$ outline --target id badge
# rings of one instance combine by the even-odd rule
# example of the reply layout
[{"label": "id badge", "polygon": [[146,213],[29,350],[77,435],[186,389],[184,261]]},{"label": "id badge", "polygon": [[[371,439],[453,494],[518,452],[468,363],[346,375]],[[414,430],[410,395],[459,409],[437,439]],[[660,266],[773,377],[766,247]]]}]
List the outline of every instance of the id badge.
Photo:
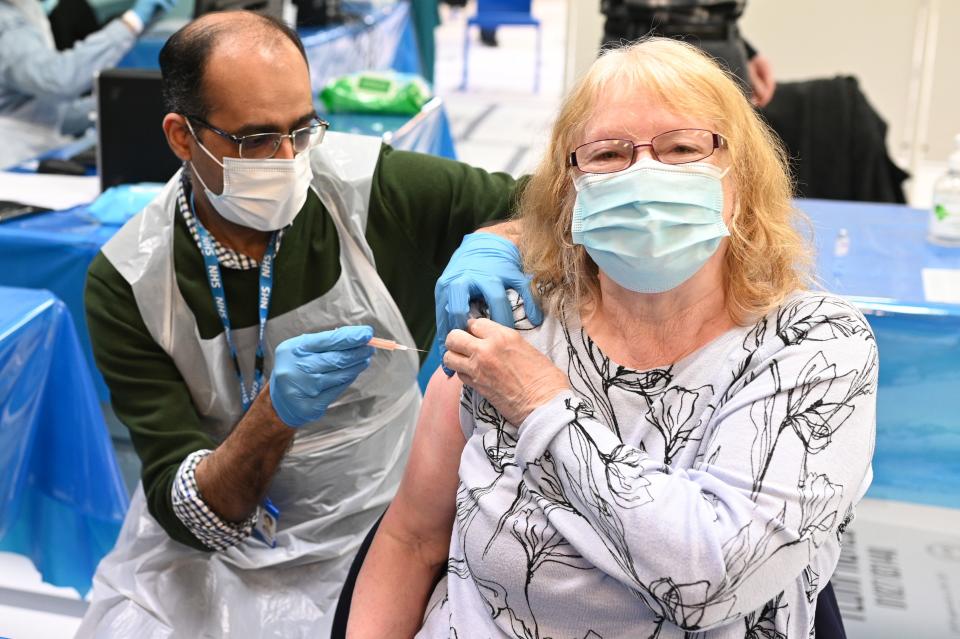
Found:
[{"label": "id badge", "polygon": [[254,527],[254,536],[271,548],[275,548],[277,543],[276,540],[277,529],[280,515],[280,511],[272,502],[269,498],[266,498],[261,506],[257,522]]}]

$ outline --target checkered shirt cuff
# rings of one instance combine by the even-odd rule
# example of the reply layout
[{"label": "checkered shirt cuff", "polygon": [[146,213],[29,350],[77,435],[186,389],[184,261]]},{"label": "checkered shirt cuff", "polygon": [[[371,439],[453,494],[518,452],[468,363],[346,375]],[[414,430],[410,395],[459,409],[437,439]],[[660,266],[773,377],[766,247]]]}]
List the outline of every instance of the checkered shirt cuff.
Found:
[{"label": "checkered shirt cuff", "polygon": [[240,543],[250,536],[259,515],[259,506],[244,522],[234,523],[223,520],[207,505],[200,494],[195,475],[196,468],[202,459],[211,454],[213,450],[203,449],[190,454],[181,464],[174,481],[172,491],[172,503],[174,513],[190,532],[207,547],[216,551],[225,550]]}]

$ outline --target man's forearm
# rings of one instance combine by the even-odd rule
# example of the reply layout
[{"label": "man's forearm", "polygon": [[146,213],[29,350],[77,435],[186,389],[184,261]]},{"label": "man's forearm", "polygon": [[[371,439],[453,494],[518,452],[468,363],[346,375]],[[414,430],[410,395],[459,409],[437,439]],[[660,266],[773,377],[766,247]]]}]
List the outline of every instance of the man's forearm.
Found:
[{"label": "man's forearm", "polygon": [[249,410],[222,444],[200,462],[196,470],[197,486],[206,504],[220,517],[230,522],[239,522],[249,517],[261,500],[292,440],[296,431],[282,422],[273,409],[268,386],[261,391]]}]

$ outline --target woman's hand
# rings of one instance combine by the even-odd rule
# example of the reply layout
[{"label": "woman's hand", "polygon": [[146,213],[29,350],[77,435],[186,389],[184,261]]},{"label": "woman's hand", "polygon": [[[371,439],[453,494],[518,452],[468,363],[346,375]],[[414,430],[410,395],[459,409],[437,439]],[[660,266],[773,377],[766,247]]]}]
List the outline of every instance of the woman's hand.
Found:
[{"label": "woman's hand", "polygon": [[508,422],[519,426],[530,413],[570,387],[566,375],[545,356],[524,340],[516,330],[507,328],[487,319],[474,319],[467,322],[467,332],[460,330],[450,331],[446,341],[447,351],[443,359],[444,366],[456,372],[464,384],[472,387],[492,404]]}]

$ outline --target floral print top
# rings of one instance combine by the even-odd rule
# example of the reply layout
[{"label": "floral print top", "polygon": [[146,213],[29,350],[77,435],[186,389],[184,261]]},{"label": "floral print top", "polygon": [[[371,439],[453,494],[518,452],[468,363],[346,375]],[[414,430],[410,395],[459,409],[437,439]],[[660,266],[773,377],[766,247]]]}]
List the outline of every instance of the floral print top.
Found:
[{"label": "floral print top", "polygon": [[878,363],[875,337],[860,312],[839,297],[809,292],[796,294],[752,326],[735,328],[669,367],[635,371],[611,361],[579,326],[565,325],[551,317],[535,330],[526,322],[525,337],[567,374],[573,389],[533,412],[517,431],[484,398],[465,387],[460,420],[466,437],[447,572],[433,593],[419,638],[739,638],[790,639],[812,636],[816,597],[836,568],[842,534],[871,479]]}]

